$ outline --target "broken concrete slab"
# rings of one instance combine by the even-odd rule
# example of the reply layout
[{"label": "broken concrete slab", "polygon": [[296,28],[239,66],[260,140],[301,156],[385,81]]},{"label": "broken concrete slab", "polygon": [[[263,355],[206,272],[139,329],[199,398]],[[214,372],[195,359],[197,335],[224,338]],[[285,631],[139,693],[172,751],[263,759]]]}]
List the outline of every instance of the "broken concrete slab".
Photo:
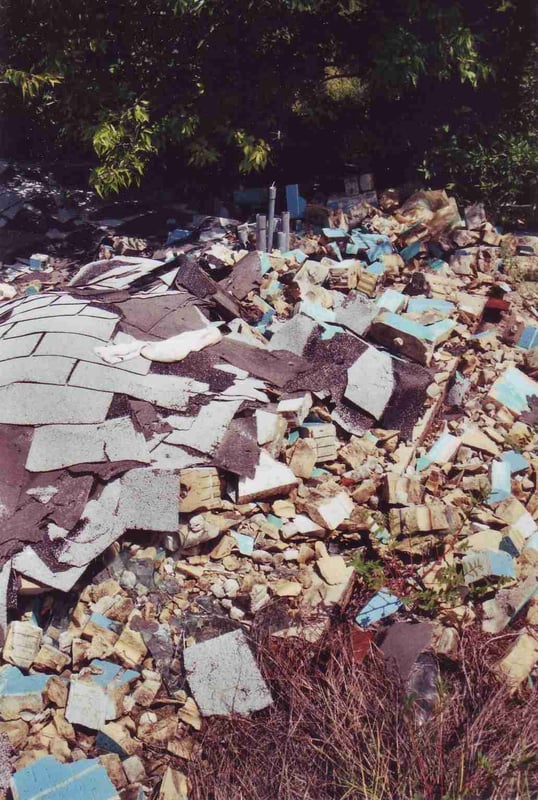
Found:
[{"label": "broken concrete slab", "polygon": [[237,497],[238,502],[243,503],[249,502],[255,499],[266,498],[287,493],[300,482],[289,467],[272,458],[266,451],[261,450],[260,459],[253,478],[243,477],[239,479]]},{"label": "broken concrete slab", "polygon": [[266,708],[273,703],[270,691],[256,664],[245,635],[242,630],[236,630],[213,639],[198,643],[183,650],[183,658],[188,682],[200,711],[203,716],[239,714],[249,714]]},{"label": "broken concrete slab", "polygon": [[163,532],[177,532],[178,524],[180,484],[178,475],[172,470],[162,470],[151,468],[130,469],[120,480],[121,490],[117,510],[117,514],[122,526],[126,530],[143,530]]},{"label": "broken concrete slab", "polygon": [[14,800],[58,800],[62,797],[80,797],[86,800],[121,800],[105,769],[97,759],[84,759],[70,763],[61,763],[53,757],[48,755],[16,772],[11,779],[11,789]]},{"label": "broken concrete slab", "polygon": [[284,350],[294,353],[299,356],[303,355],[306,347],[310,338],[318,328],[318,324],[315,320],[304,314],[297,314],[289,320],[273,322],[270,328],[272,335],[268,343],[268,348],[275,351]]},{"label": "broken concrete slab", "polygon": [[223,439],[231,422],[243,402],[239,400],[222,401],[216,400],[202,407],[196,417],[181,417],[175,416],[167,417],[166,421],[174,430],[164,439],[165,443],[190,447],[203,453],[211,454]]},{"label": "broken concrete slab", "polygon": [[394,379],[392,363],[392,359],[389,354],[371,347],[362,354],[348,370],[348,383],[344,395],[348,400],[378,420],[382,417],[394,390]]},{"label": "broken concrete slab", "polygon": [[37,356],[15,358],[2,362],[2,368],[0,372],[0,386],[22,382],[29,382],[51,384],[65,384],[75,364],[75,360],[59,356]]},{"label": "broken concrete slab", "polygon": [[40,427],[35,431],[25,468],[31,472],[48,471],[59,469],[76,464],[106,461],[120,461],[130,459],[144,463],[150,463],[151,457],[146,441],[142,433],[136,431],[129,417],[120,417],[95,425],[51,425]]},{"label": "broken concrete slab", "polygon": [[149,374],[145,376],[137,375],[109,366],[84,362],[79,362],[75,368],[69,380],[69,387],[78,387],[97,390],[104,393],[109,392],[125,394],[135,398],[147,401],[163,407],[179,411],[184,409],[193,395],[207,393],[209,386],[192,379],[173,376]]},{"label": "broken concrete slab", "polygon": [[0,668],[0,717],[4,720],[12,720],[20,718],[21,712],[26,711],[37,713],[42,711],[45,704],[43,694],[50,679],[50,675],[24,675],[16,666],[6,665]]},{"label": "broken concrete slab", "polygon": [[517,415],[530,410],[529,399],[538,395],[538,383],[526,375],[515,367],[509,367],[493,384],[490,388],[487,396],[492,400],[508,409]]},{"label": "broken concrete slab", "polygon": [[0,423],[19,425],[39,425],[69,423],[79,424],[104,422],[113,398],[112,393],[68,386],[57,386],[50,384],[15,383],[0,388]]},{"label": "broken concrete slab", "polygon": [[350,292],[347,296],[334,291],[334,315],[336,323],[348,329],[359,336],[364,335],[368,330],[372,322],[379,313],[379,307],[374,303],[365,299],[359,292]]},{"label": "broken concrete slab", "polygon": [[[49,332],[44,335],[35,351],[35,355],[63,355],[67,357],[98,364],[102,364],[102,359],[95,353],[95,348],[103,344],[102,340],[85,335]],[[117,369],[144,375],[148,373],[151,367],[151,362],[144,358],[138,357],[116,365]],[[124,344],[132,341],[133,337],[120,332],[113,339],[113,344]],[[22,342],[29,341],[32,337],[27,336],[13,341]]]}]

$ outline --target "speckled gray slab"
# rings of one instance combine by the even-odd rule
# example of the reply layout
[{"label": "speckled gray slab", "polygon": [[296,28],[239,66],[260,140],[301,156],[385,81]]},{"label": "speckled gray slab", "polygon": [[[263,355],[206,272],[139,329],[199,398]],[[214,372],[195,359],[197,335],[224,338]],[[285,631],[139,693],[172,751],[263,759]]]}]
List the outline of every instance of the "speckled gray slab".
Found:
[{"label": "speckled gray slab", "polygon": [[59,423],[95,423],[104,421],[113,397],[112,393],[88,390],[76,387],[31,383],[16,383],[0,388],[0,423],[23,425],[39,425]]},{"label": "speckled gray slab", "polygon": [[118,514],[124,529],[145,530],[161,532],[174,532],[178,530],[179,500],[180,483],[179,476],[175,471],[150,468],[132,469],[121,478],[121,494],[118,509]]},{"label": "speckled gray slab", "polygon": [[145,439],[142,433],[136,431],[129,417],[113,418],[98,425],[46,425],[35,430],[25,468],[30,472],[51,471],[82,463],[129,460],[139,461],[143,463],[150,463],[150,453]]},{"label": "speckled gray slab", "polygon": [[203,716],[239,714],[248,714],[265,708],[273,703],[270,691],[261,674],[242,630],[235,630],[218,637],[191,646],[183,650],[183,660],[190,688]]},{"label": "speckled gray slab", "polygon": [[0,386],[21,382],[56,384],[65,384],[76,362],[75,360],[61,356],[31,356],[18,358],[2,362],[0,369]]},{"label": "speckled gray slab", "polygon": [[[46,333],[36,350],[36,355],[53,354],[62,354],[80,360],[103,365],[103,361],[94,351],[95,347],[103,346],[103,341],[89,336],[60,333]],[[112,368],[144,375],[148,373],[152,362],[139,356],[130,360],[121,362]],[[115,344],[132,340],[132,337],[117,335],[114,340]]]},{"label": "speckled gray slab", "polygon": [[132,397],[150,402],[166,408],[181,410],[185,408],[190,397],[196,394],[205,393],[209,387],[189,378],[149,374],[145,376],[134,375],[108,366],[84,362],[80,362],[76,367],[69,381],[69,385],[97,389],[108,392],[114,392],[128,395]]},{"label": "speckled gray slab", "polygon": [[79,314],[73,316],[45,317],[28,319],[14,324],[4,336],[5,339],[41,332],[54,332],[92,336],[104,342],[108,342],[117,323],[117,319],[104,319]]}]

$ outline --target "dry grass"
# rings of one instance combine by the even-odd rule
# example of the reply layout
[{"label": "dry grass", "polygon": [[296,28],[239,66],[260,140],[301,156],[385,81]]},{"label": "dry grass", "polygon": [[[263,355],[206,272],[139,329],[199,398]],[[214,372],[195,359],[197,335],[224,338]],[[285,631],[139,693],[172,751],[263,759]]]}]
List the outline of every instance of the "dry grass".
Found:
[{"label": "dry grass", "polygon": [[479,800],[528,800],[538,797],[537,749],[538,723],[538,690],[528,690],[525,698],[513,699],[495,680],[489,667],[510,644],[511,639],[488,639],[475,630],[463,635],[460,665],[442,664],[441,702],[436,716],[423,727],[416,726],[412,703],[403,695],[401,687],[387,675],[381,657],[375,653],[360,665],[352,662],[347,627],[339,628],[318,646],[261,637],[260,665],[273,690],[275,705],[251,718],[212,719],[203,727],[201,756],[190,765],[191,800]]}]

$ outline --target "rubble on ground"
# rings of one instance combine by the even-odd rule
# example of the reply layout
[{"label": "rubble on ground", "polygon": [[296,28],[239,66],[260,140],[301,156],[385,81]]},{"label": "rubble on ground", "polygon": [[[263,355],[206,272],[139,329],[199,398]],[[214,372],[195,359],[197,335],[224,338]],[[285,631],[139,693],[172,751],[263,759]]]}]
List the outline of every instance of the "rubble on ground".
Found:
[{"label": "rubble on ground", "polygon": [[518,293],[506,264],[538,256],[538,237],[500,236],[477,205],[461,213],[445,192],[419,192],[399,207],[392,194],[332,212],[327,229],[293,235],[289,251],[256,252],[231,220],[207,219],[194,242],[177,236],[151,257],[113,252],[33,292],[12,272],[3,274],[13,296],[0,305],[0,450],[5,470],[0,481],[0,634],[3,646],[0,674],[0,732],[14,750],[13,798],[56,797],[59,784],[88,798],[188,797],[188,762],[198,754],[197,734],[207,716],[256,713],[272,704],[270,684],[259,670],[249,633],[259,616],[277,608],[272,635],[318,641],[336,618],[352,622],[362,659],[375,637],[388,662],[418,695],[424,720],[433,709],[438,654],[456,660],[460,629],[473,624],[492,634],[514,629],[503,660],[492,667],[498,680],[520,692],[538,664],[538,363],[538,309]]}]

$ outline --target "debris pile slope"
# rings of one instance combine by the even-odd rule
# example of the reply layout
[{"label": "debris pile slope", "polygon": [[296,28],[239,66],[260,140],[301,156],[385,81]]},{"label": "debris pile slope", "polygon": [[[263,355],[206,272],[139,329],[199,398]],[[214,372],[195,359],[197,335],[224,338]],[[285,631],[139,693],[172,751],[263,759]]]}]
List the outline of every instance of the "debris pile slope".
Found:
[{"label": "debris pile slope", "polygon": [[513,289],[508,268],[520,258],[538,258],[538,238],[501,237],[476,206],[465,210],[465,222],[445,192],[420,192],[399,208],[389,193],[377,207],[365,203],[334,214],[322,232],[295,236],[290,251],[257,252],[227,220],[208,220],[197,242],[170,244],[153,258],[116,255],[83,266],[64,288],[11,299],[0,306],[0,446],[7,469],[0,480],[0,620],[5,664],[0,670],[0,730],[20,752],[12,785],[14,797],[31,798],[34,785],[53,787],[65,782],[90,797],[145,796],[163,778],[159,798],[187,795],[186,779],[176,767],[196,754],[196,735],[206,715],[257,712],[272,704],[271,691],[257,667],[247,635],[255,617],[282,597],[287,611],[271,625],[275,636],[320,640],[337,613],[349,619],[367,644],[391,622],[381,650],[411,688],[421,697],[418,718],[425,721],[435,709],[436,653],[456,659],[461,628],[474,624],[493,634],[524,618],[519,636],[495,668],[499,680],[520,691],[538,662],[538,509],[536,309]]}]

